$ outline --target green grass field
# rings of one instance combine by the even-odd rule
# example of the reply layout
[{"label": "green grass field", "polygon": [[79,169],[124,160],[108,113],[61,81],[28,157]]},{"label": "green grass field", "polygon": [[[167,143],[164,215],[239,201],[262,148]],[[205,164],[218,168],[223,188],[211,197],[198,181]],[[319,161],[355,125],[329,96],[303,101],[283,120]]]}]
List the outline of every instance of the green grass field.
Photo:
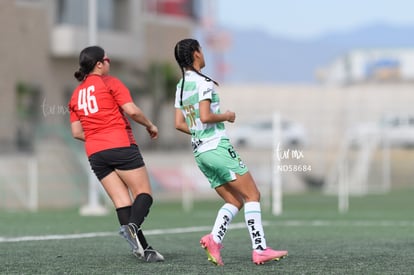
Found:
[{"label": "green grass field", "polygon": [[250,239],[243,223],[243,212],[239,214],[233,222],[235,226],[228,231],[222,252],[224,267],[216,267],[209,263],[204,252],[199,246],[200,237],[210,231],[217,210],[222,203],[218,199],[212,202],[197,202],[192,212],[186,213],[182,211],[180,203],[155,202],[149,217],[145,222],[144,230],[150,243],[164,255],[166,260],[162,263],[144,263],[130,254],[128,245],[117,233],[118,227],[115,213],[102,217],[80,217],[77,210],[64,210],[42,211],[38,213],[16,212],[0,212],[0,274],[7,274],[414,274],[414,189],[392,191],[385,195],[372,195],[364,197],[353,197],[350,202],[350,211],[345,214],[338,214],[336,198],[313,193],[302,195],[288,195],[284,197],[284,214],[276,217],[271,215],[269,209],[263,209],[266,237],[268,245],[276,249],[289,249],[289,256],[278,262],[270,262],[260,266],[254,265],[251,261]]}]

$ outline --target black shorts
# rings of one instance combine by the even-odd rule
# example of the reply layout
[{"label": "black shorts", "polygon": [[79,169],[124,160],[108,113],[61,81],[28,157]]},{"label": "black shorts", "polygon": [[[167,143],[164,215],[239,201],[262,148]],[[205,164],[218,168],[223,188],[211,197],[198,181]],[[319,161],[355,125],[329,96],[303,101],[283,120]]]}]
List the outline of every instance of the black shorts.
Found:
[{"label": "black shorts", "polygon": [[96,176],[100,180],[108,175],[116,169],[123,170],[130,170],[138,168],[145,166],[143,158],[137,145],[133,144],[128,147],[122,147],[104,150],[93,154],[89,157],[89,161],[92,169]]}]

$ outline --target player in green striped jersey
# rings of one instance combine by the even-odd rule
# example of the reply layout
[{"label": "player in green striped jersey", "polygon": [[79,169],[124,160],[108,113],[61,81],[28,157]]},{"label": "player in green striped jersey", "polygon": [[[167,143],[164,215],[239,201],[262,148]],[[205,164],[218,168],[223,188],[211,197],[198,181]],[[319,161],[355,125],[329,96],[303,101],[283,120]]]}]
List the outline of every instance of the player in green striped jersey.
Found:
[{"label": "player in green striped jersey", "polygon": [[238,154],[234,149],[226,135],[224,122],[234,123],[236,117],[234,112],[228,111],[221,113],[219,97],[214,87],[219,84],[202,73],[201,69],[205,67],[204,57],[199,41],[192,39],[183,39],[176,44],[174,51],[176,60],[182,72],[182,78],[177,85],[175,100],[175,129],[190,135],[194,156],[199,168],[207,178],[212,187],[225,202],[218,212],[214,225],[210,234],[205,235],[200,241],[201,246],[205,249],[208,256],[208,260],[217,265],[224,265],[220,253],[222,242],[229,225],[236,214],[244,207],[245,219],[252,243],[252,259],[255,264],[262,264],[267,261],[276,260],[287,256],[287,251],[280,251],[274,250],[267,246],[261,219],[260,193],[250,173]]}]

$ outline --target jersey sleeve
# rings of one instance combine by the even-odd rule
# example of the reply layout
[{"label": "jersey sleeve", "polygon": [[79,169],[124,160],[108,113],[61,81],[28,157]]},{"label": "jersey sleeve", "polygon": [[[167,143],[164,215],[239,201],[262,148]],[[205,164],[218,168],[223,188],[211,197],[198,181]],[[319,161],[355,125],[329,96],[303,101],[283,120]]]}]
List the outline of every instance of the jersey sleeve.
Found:
[{"label": "jersey sleeve", "polygon": [[108,76],[105,80],[107,86],[109,87],[110,91],[119,107],[126,103],[133,102],[129,89],[118,79],[114,77]]},{"label": "jersey sleeve", "polygon": [[199,94],[199,101],[205,100],[209,100],[211,101],[213,97],[213,91],[214,91],[213,87],[214,83],[211,81],[204,81],[200,83],[200,84],[198,92]]}]

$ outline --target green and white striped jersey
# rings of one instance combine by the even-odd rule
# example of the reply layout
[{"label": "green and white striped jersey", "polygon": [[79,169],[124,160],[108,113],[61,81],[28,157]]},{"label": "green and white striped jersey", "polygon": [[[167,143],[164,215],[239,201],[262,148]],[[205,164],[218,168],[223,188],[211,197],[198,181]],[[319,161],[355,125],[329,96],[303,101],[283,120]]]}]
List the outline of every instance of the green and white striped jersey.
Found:
[{"label": "green and white striped jersey", "polygon": [[210,108],[212,113],[219,114],[220,112],[220,102],[219,97],[214,88],[214,83],[199,75],[195,72],[189,70],[185,72],[185,79],[182,100],[182,107],[180,103],[181,99],[181,85],[182,81],[181,79],[177,85],[175,100],[175,108],[181,109],[192,136],[191,140],[194,154],[203,152],[217,148],[217,146],[222,137],[226,137],[225,127],[223,122],[215,123],[202,123],[200,119],[199,102],[203,100],[211,100]]}]

